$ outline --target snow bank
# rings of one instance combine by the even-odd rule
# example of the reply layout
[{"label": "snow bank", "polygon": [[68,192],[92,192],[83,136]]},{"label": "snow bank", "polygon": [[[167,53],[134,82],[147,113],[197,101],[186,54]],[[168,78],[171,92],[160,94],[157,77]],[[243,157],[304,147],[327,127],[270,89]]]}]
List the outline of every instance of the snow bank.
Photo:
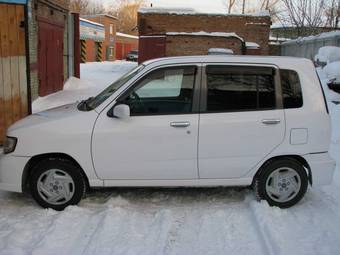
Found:
[{"label": "snow bank", "polygon": [[[336,78],[340,83],[340,61],[336,61],[328,64],[323,68],[323,70],[329,79],[330,78]],[[340,53],[340,48],[338,48],[339,50]]]},{"label": "snow bank", "polygon": [[121,61],[117,61],[113,62],[94,62],[81,64],[81,80],[71,76],[64,85],[64,89],[63,90],[44,97],[40,97],[33,101],[32,106],[32,112],[34,113],[66,104],[67,104],[82,100],[97,94],[124,74],[136,66],[136,63]]},{"label": "snow bank", "polygon": [[339,47],[331,46],[323,46],[325,47],[321,47],[318,51],[318,53],[315,57],[315,61],[326,63],[328,64],[329,63],[337,61],[340,61],[340,49]]}]

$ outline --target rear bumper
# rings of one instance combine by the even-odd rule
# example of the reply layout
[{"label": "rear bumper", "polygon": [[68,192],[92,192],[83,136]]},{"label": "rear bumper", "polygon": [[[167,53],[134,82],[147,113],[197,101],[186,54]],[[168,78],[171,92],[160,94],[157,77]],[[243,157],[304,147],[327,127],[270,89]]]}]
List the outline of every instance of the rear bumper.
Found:
[{"label": "rear bumper", "polygon": [[336,164],[335,160],[331,158],[328,152],[324,153],[308,154],[303,156],[306,160],[311,168],[312,178],[313,185],[327,185],[332,183],[334,173],[336,165]]},{"label": "rear bumper", "polygon": [[28,157],[23,157],[11,156],[9,153],[8,155],[0,154],[0,190],[3,190],[17,192],[22,192],[22,177],[23,171],[26,165],[30,158]]}]

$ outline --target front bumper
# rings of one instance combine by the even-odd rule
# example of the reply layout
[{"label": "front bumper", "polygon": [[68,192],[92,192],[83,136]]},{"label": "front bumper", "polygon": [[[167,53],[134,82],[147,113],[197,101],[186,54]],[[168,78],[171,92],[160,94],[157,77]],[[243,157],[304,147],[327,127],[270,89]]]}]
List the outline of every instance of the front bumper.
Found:
[{"label": "front bumper", "polygon": [[0,190],[3,190],[17,192],[22,192],[22,177],[24,169],[26,165],[30,158],[31,157],[25,157],[11,156],[11,154],[6,155],[4,154],[0,154]]},{"label": "front bumper", "polygon": [[320,153],[310,154],[304,155],[304,157],[308,163],[311,169],[313,186],[314,185],[327,185],[332,183],[334,173],[336,165],[336,164],[335,160],[331,158],[328,152],[324,153]]}]

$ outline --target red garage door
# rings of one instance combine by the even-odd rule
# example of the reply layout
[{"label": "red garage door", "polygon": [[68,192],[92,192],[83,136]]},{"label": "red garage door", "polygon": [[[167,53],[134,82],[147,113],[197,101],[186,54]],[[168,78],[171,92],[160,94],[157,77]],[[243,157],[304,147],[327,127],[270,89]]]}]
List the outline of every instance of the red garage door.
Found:
[{"label": "red garage door", "polygon": [[165,56],[166,38],[165,36],[153,36],[147,37],[149,36],[144,36],[139,38],[139,51],[138,62],[140,63],[150,59],[158,58],[163,57]]},{"label": "red garage door", "polygon": [[117,60],[121,60],[123,57],[123,49],[122,45],[123,47],[122,43],[118,43],[117,41],[116,46],[116,58]]},{"label": "red garage door", "polygon": [[55,92],[62,89],[64,81],[63,60],[63,37],[64,31],[63,27],[42,21],[39,21],[39,37],[38,60],[39,89],[39,95],[44,96]]}]

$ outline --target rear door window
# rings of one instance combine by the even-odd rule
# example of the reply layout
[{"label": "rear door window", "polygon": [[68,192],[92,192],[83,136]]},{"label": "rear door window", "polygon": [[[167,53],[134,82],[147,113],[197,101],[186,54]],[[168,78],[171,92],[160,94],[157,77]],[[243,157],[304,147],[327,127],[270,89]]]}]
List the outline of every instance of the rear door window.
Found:
[{"label": "rear door window", "polygon": [[270,67],[246,66],[209,65],[206,70],[207,80],[207,93],[206,112],[219,112],[242,111],[247,111],[273,109],[276,108],[275,83],[274,75],[275,75],[274,69]]}]

